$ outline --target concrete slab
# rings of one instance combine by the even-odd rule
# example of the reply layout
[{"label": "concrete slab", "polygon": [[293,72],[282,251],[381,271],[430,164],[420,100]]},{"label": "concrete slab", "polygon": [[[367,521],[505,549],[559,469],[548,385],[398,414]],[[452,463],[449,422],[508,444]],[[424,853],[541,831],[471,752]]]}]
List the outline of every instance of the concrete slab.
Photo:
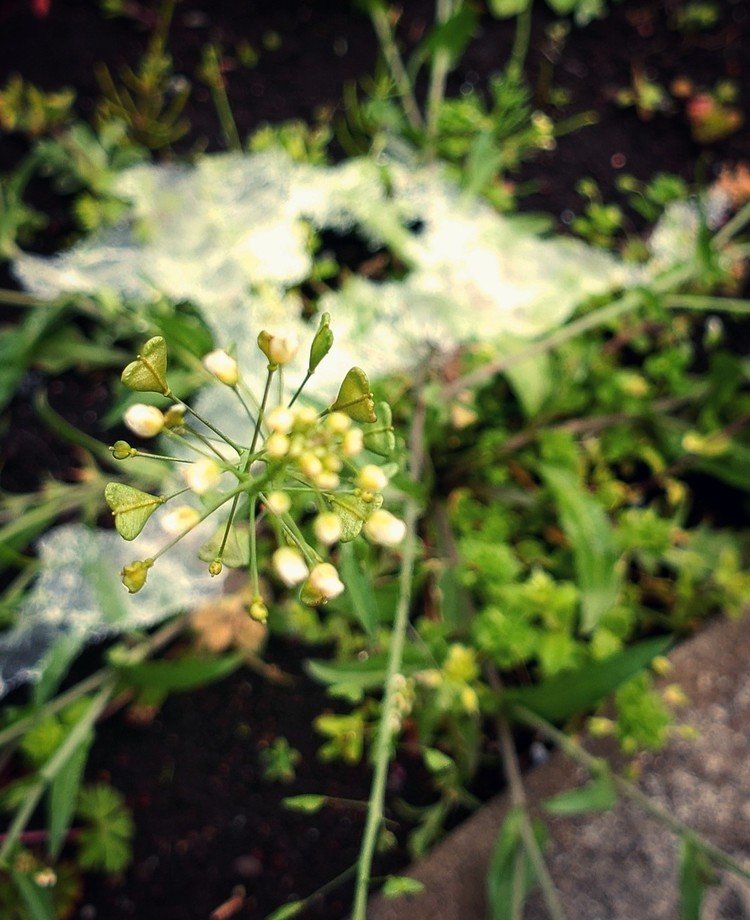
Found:
[{"label": "concrete slab", "polygon": [[[675,738],[662,753],[640,755],[641,788],[657,802],[731,854],[750,863],[750,619],[739,621],[716,620],[670,655],[674,668],[668,681],[681,683],[691,702],[681,721],[693,725],[700,735],[696,741]],[[676,920],[679,914],[676,880],[678,841],[667,829],[646,815],[636,804],[621,801],[611,812],[566,819],[544,816],[551,833],[545,853],[569,920]],[[391,900],[373,898],[368,916],[372,920],[479,920],[486,916],[485,877],[493,843],[509,807],[507,795],[498,796],[447,837],[408,873],[426,884],[423,894]],[[587,775],[560,752],[555,752],[548,763],[526,774],[525,783],[532,809],[539,813],[544,799],[586,781]],[[750,885],[722,871],[720,884],[707,892],[702,920],[739,920],[750,917]],[[528,920],[542,920],[547,916],[540,897],[535,894],[523,915]],[[623,762],[610,745],[599,742],[586,745],[595,754],[608,756],[616,765]]]}]

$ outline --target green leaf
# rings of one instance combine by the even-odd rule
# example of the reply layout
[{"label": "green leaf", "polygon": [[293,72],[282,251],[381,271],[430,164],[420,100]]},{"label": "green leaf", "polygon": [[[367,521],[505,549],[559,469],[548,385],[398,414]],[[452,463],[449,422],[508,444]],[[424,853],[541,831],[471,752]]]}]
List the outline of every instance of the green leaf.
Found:
[{"label": "green leaf", "polygon": [[381,892],[384,898],[393,899],[407,895],[414,895],[422,893],[425,889],[424,884],[418,880],[404,876],[388,876],[382,888]]},{"label": "green leaf", "polygon": [[71,824],[75,810],[89,752],[94,737],[93,732],[89,732],[75,749],[67,761],[64,768],[58,772],[51,784],[47,796],[48,852],[50,858],[55,859],[59,854]]},{"label": "green leaf", "polygon": [[177,692],[184,691],[222,679],[238,668],[242,662],[242,656],[237,654],[228,655],[216,658],[207,658],[187,653],[178,659],[144,662],[133,664],[114,662],[123,680],[130,686],[153,689],[165,692]]},{"label": "green leaf", "polygon": [[290,810],[308,814],[313,814],[318,812],[326,803],[326,796],[317,794],[303,794],[298,796],[287,797],[282,800],[283,806]]},{"label": "green leaf", "polygon": [[[521,915],[514,910],[514,892],[519,891],[521,904],[515,904],[516,909],[522,905],[532,888],[536,878],[533,865],[524,848],[521,832],[522,811],[518,808],[512,808],[508,813],[499,833],[492,852],[486,882],[489,920],[514,920]],[[545,834],[543,825],[535,824],[534,832],[541,847]]]},{"label": "green leaf", "polygon": [[[248,566],[250,558],[249,526],[244,524],[232,524],[221,559],[224,565],[231,568],[244,568]],[[223,523],[214,534],[201,548],[199,552],[199,558],[203,561],[210,562],[217,558],[227,525]]]},{"label": "green leaf", "polygon": [[606,811],[613,807],[617,799],[615,788],[608,774],[603,773],[585,786],[567,791],[551,798],[544,802],[544,809],[551,814],[560,817],[566,817],[594,811]]},{"label": "green leaf", "polygon": [[167,365],[168,358],[166,340],[161,336],[155,336],[146,342],[136,360],[127,365],[123,371],[121,377],[123,384],[130,389],[139,392],[156,392],[166,396],[170,394],[170,389],[166,379]]},{"label": "green leaf", "polygon": [[477,13],[469,4],[461,3],[453,14],[443,22],[434,27],[424,43],[423,50],[431,55],[441,51],[447,52],[452,67],[459,60],[475,31],[477,20]]},{"label": "green leaf", "polygon": [[299,915],[305,907],[306,901],[296,900],[298,901],[289,902],[267,916],[264,920],[288,920]]},{"label": "green leaf", "polygon": [[392,412],[389,403],[384,401],[377,404],[377,421],[363,427],[364,441],[365,447],[372,452],[388,459],[394,453],[396,446],[396,440],[392,420]]},{"label": "green leaf", "polygon": [[[344,687],[361,691],[381,688],[384,684],[387,671],[387,653],[377,653],[364,660],[335,662],[319,660],[308,660],[305,664],[305,669],[310,676],[319,681],[330,686],[335,691]],[[401,672],[407,676],[430,665],[423,652],[412,647],[407,647],[404,651],[404,657]]]},{"label": "green leaf", "polygon": [[362,571],[352,543],[344,543],[341,547],[339,565],[342,577],[348,591],[347,605],[370,637],[374,636],[379,622],[379,612],[372,584]]},{"label": "green leaf", "polygon": [[680,920],[701,920],[702,914],[702,904],[706,887],[717,882],[716,876],[707,858],[689,838],[681,837],[679,868]]},{"label": "green leaf", "polygon": [[363,370],[357,367],[352,367],[347,373],[342,383],[335,402],[331,405],[330,410],[343,412],[356,421],[364,423],[373,423],[377,421],[375,410],[375,404],[368,377]]},{"label": "green leaf", "polygon": [[542,464],[539,471],[557,504],[562,527],[572,546],[578,584],[582,599],[581,632],[591,633],[603,615],[616,604],[622,587],[622,577],[618,564],[620,556],[613,529],[602,506],[583,486],[572,471]]},{"label": "green leaf", "polygon": [[55,916],[51,890],[39,887],[30,875],[16,871],[10,870],[12,880],[20,895],[25,908],[24,917],[28,920],[54,920]]},{"label": "green leaf", "polygon": [[[505,373],[527,417],[532,417],[536,414],[553,391],[555,384],[551,358],[548,352],[511,364]],[[511,355],[528,347],[528,343],[524,340],[506,335],[501,343],[502,353]]]},{"label": "green leaf", "polygon": [[645,668],[654,657],[665,653],[671,642],[670,636],[641,642],[603,660],[592,662],[578,670],[563,672],[537,685],[519,688],[512,688],[503,692],[501,705],[512,713],[512,705],[522,705],[548,721],[561,721],[572,715],[588,710],[627,680]]},{"label": "green leaf", "polygon": [[133,540],[140,534],[148,520],[157,508],[164,503],[164,498],[147,493],[128,485],[117,482],[109,482],[105,488],[105,499],[113,514],[116,529],[124,539],[129,541]]},{"label": "green leaf", "polygon": [[383,496],[379,494],[369,494],[369,500],[354,494],[331,494],[328,499],[333,511],[338,515],[341,520],[342,526],[341,543],[346,543],[355,539],[360,533],[365,522],[375,510],[379,509],[383,503]]},{"label": "green leaf", "polygon": [[76,813],[87,825],[80,829],[78,862],[83,869],[98,869],[110,874],[120,872],[127,866],[131,858],[131,842],[134,831],[134,823],[121,795],[114,789],[104,783],[83,788],[80,793]]},{"label": "green leaf", "polygon": [[518,15],[524,11],[533,0],[489,0],[488,5],[490,12],[497,18],[509,18]]}]

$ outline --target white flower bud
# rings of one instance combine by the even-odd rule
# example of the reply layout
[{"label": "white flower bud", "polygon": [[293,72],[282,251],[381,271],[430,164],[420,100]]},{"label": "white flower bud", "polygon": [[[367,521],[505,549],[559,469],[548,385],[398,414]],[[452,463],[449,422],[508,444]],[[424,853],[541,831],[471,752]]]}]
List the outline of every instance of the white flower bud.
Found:
[{"label": "white flower bud", "polygon": [[326,454],[322,459],[322,463],[325,470],[336,473],[340,472],[343,466],[343,462],[340,457],[335,454]]},{"label": "white flower bud", "polygon": [[271,431],[277,432],[285,435],[291,432],[294,422],[294,415],[291,410],[282,406],[278,406],[269,412],[265,417],[265,423]]},{"label": "white flower bud", "polygon": [[291,507],[291,500],[288,494],[282,491],[275,491],[268,494],[265,504],[271,512],[277,515],[281,515],[287,513]]},{"label": "white flower bud", "polygon": [[309,406],[298,406],[293,409],[295,416],[295,427],[303,429],[315,424],[318,418],[318,414],[315,409]]},{"label": "white flower bud", "polygon": [[310,589],[324,599],[329,600],[338,596],[346,589],[343,583],[340,579],[336,569],[331,563],[318,563],[311,571],[307,582]]},{"label": "white flower bud", "polygon": [[319,475],[323,469],[322,461],[311,452],[306,452],[299,457],[298,464],[301,472],[309,479],[313,479]]},{"label": "white flower bud", "polygon": [[313,523],[313,531],[317,539],[326,545],[331,545],[335,543],[340,539],[343,529],[341,519],[335,512],[323,512],[316,517]]},{"label": "white flower bud", "polygon": [[292,334],[281,335],[271,334],[266,331],[262,331],[258,338],[258,342],[259,346],[268,359],[270,364],[279,365],[283,365],[289,363],[295,356],[299,347],[299,343],[296,335]]},{"label": "white flower bud", "polygon": [[183,472],[184,479],[191,490],[197,494],[201,495],[218,486],[222,473],[221,468],[212,460],[208,458],[203,458],[186,468]]},{"label": "white flower bud", "polygon": [[124,412],[124,421],[127,427],[141,438],[149,438],[154,437],[160,433],[164,426],[164,415],[157,407],[139,403],[131,406]]},{"label": "white flower bud", "polygon": [[406,534],[406,524],[384,509],[375,510],[365,523],[363,528],[366,536],[374,543],[392,548],[402,542]]},{"label": "white flower bud", "polygon": [[337,474],[323,469],[313,480],[316,485],[322,490],[327,491],[332,491],[338,488],[340,484],[340,478]]},{"label": "white flower bud", "polygon": [[200,518],[200,514],[198,510],[188,505],[181,505],[171,509],[163,514],[160,519],[161,528],[168,534],[175,535],[182,533],[199,522]]},{"label": "white flower bud", "polygon": [[265,443],[265,449],[268,456],[273,459],[280,459],[286,456],[288,452],[290,444],[289,440],[285,435],[275,432],[269,436]]},{"label": "white flower bud", "polygon": [[357,484],[362,488],[371,492],[382,492],[388,483],[388,479],[381,469],[381,468],[373,464],[368,464],[359,471],[357,478]]},{"label": "white flower bud", "polygon": [[293,587],[301,583],[307,578],[309,570],[301,553],[292,547],[281,547],[275,551],[272,557],[272,566],[278,578],[288,587]]},{"label": "white flower bud", "polygon": [[329,430],[335,434],[344,434],[351,428],[352,422],[349,416],[342,412],[334,411],[327,416],[326,423]]},{"label": "white flower bud", "polygon": [[233,387],[239,382],[239,371],[237,361],[233,358],[225,351],[221,349],[217,349],[206,355],[203,359],[203,364],[207,371],[227,386]]},{"label": "white flower bud", "polygon": [[350,457],[356,456],[361,453],[364,448],[364,435],[362,430],[358,428],[352,428],[344,434],[342,442],[342,450],[345,456]]}]

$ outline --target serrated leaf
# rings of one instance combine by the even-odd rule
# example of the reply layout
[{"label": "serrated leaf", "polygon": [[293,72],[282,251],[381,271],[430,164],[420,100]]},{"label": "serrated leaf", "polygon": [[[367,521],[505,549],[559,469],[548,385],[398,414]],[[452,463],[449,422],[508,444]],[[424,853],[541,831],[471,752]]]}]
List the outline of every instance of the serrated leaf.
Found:
[{"label": "serrated leaf", "polygon": [[424,884],[416,879],[404,876],[388,876],[381,890],[383,897],[393,899],[403,896],[421,894],[425,889]]},{"label": "serrated leaf", "polygon": [[121,795],[113,788],[103,783],[83,788],[80,794],[76,813],[86,822],[86,826],[80,829],[78,861],[80,866],[85,869],[97,869],[111,874],[119,872],[126,868],[131,858],[131,842],[134,831],[133,821]]},{"label": "serrated leaf", "polygon": [[353,367],[347,373],[342,383],[335,401],[330,408],[331,411],[339,411],[344,413],[354,420],[363,423],[373,423],[377,421],[377,416],[375,412],[375,404],[368,377],[361,368]]},{"label": "serrated leaf", "polygon": [[589,783],[582,787],[570,790],[553,797],[544,802],[544,809],[551,814],[560,817],[572,816],[589,812],[606,811],[615,805],[617,798],[616,791],[610,777],[606,774],[602,774]]},{"label": "serrated leaf", "polygon": [[137,358],[124,369],[121,376],[122,383],[130,389],[139,392],[155,392],[166,396],[171,392],[166,379],[167,365],[168,361],[166,340],[161,336],[155,336],[146,342]]},{"label": "serrated leaf", "polygon": [[377,421],[363,427],[364,445],[370,451],[386,458],[391,457],[396,447],[396,439],[392,421],[392,411],[388,402],[379,402],[376,409]]},{"label": "serrated leaf", "polygon": [[656,639],[646,640],[605,659],[593,662],[575,671],[566,671],[536,685],[505,690],[501,699],[501,705],[512,713],[512,705],[522,705],[543,718],[555,722],[561,721],[572,715],[586,711],[648,665],[653,658],[666,652],[672,641],[668,636]]},{"label": "serrated leaf", "polygon": [[[231,524],[225,547],[221,559],[224,565],[231,568],[243,568],[248,567],[250,556],[249,526],[244,524]],[[217,558],[224,536],[226,524],[222,524],[208,541],[204,543],[199,552],[199,558],[203,561],[210,562]]]},{"label": "serrated leaf", "polygon": [[327,496],[332,508],[341,520],[342,526],[341,543],[346,543],[355,539],[360,533],[365,522],[375,510],[379,509],[383,503],[383,495],[368,493],[368,500],[355,494],[334,494]]},{"label": "serrated leaf", "polygon": [[298,796],[287,797],[282,800],[283,806],[290,810],[308,814],[313,814],[318,812],[326,803],[326,796],[317,794],[303,794]]},{"label": "serrated leaf", "polygon": [[578,586],[581,592],[581,631],[587,634],[592,632],[603,615],[616,604],[622,587],[622,575],[618,566],[620,555],[613,529],[601,504],[586,490],[572,471],[545,464],[540,467],[540,473],[556,502],[562,527],[572,547]]},{"label": "serrated leaf", "polygon": [[151,516],[158,507],[164,503],[164,499],[160,496],[155,496],[125,484],[117,482],[109,482],[105,488],[105,499],[113,514],[116,529],[124,539],[130,541],[135,539],[141,532]]}]

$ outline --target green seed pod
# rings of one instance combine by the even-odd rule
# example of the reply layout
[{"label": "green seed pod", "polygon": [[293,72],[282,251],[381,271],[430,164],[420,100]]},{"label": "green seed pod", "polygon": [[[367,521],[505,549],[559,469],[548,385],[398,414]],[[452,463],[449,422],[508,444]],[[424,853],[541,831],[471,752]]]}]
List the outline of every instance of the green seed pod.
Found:
[{"label": "green seed pod", "polygon": [[137,450],[131,447],[129,443],[123,440],[118,440],[109,449],[115,459],[120,460],[128,459],[136,456]]},{"label": "green seed pod", "polygon": [[374,399],[371,390],[368,377],[362,369],[355,367],[349,370],[342,383],[336,401],[330,406],[330,411],[339,411],[346,414],[355,421],[367,423],[373,423],[377,421]]},{"label": "green seed pod", "polygon": [[166,379],[168,358],[166,340],[161,336],[155,336],[146,342],[136,360],[127,365],[123,371],[121,377],[123,384],[130,389],[139,392],[155,392],[169,397],[171,391]]},{"label": "green seed pod", "polygon": [[320,319],[320,323],[312,342],[310,352],[307,375],[312,375],[320,363],[330,350],[333,344],[334,336],[330,326],[330,313],[323,313]]},{"label": "green seed pod", "polygon": [[141,561],[136,561],[127,565],[122,569],[121,576],[123,584],[131,594],[138,593],[147,581],[148,570],[154,565],[154,560],[149,558]]}]

